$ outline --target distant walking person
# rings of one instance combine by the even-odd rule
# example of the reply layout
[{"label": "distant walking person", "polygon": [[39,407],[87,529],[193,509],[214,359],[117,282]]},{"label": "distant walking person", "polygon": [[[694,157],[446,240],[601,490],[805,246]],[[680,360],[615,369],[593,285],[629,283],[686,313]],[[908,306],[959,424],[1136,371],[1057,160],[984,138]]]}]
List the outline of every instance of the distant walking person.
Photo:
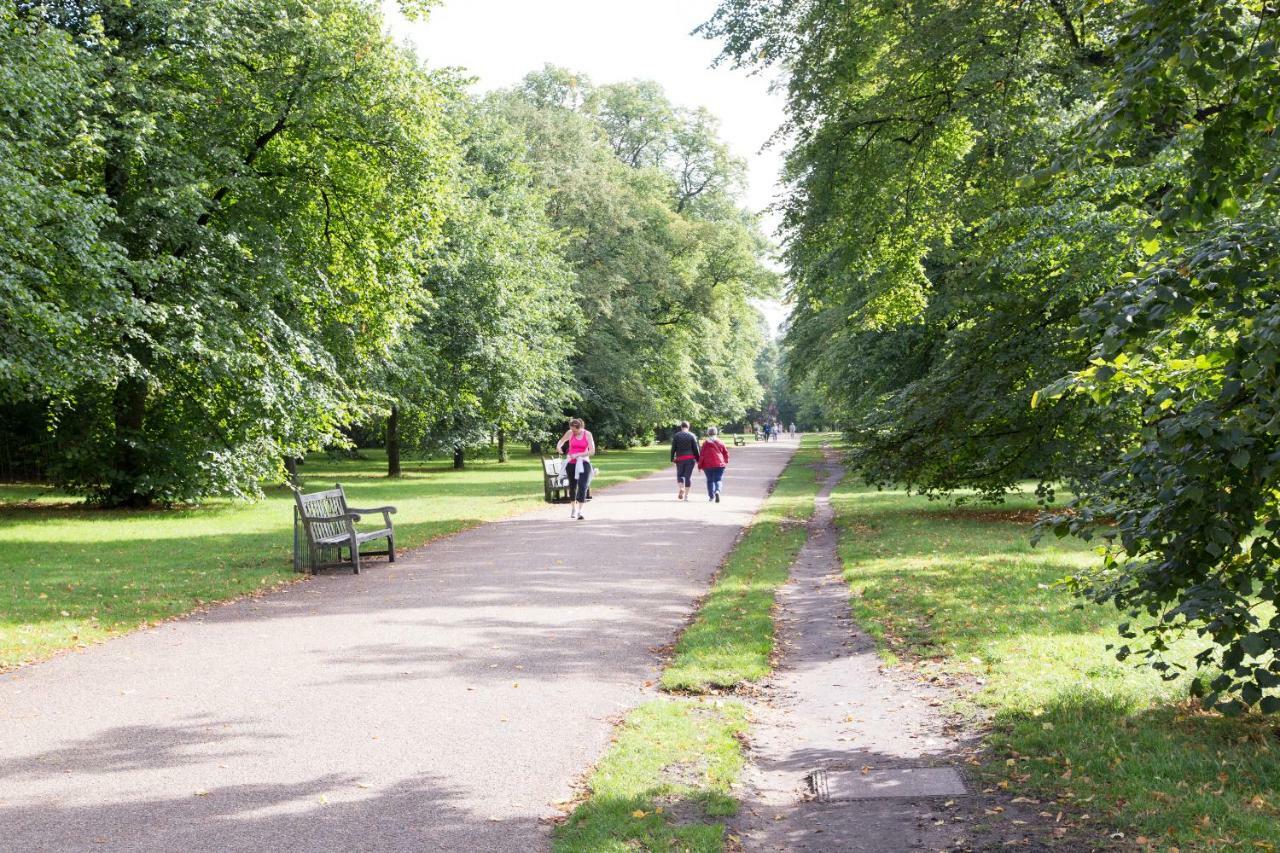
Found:
[{"label": "distant walking person", "polygon": [[791,437],[794,438],[796,433],[796,426],[794,422],[789,423],[789,432]]},{"label": "distant walking person", "polygon": [[703,472],[706,478],[709,501],[720,502],[721,484],[729,459],[729,449],[718,437],[718,429],[710,426],[707,430],[707,437],[702,444],[698,462],[698,466]]},{"label": "distant walking person", "polygon": [[566,468],[571,506],[570,518],[583,519],[582,510],[585,503],[587,490],[591,477],[591,466],[590,459],[596,450],[592,434],[586,430],[582,419],[575,418],[570,421],[570,428],[556,444],[557,452],[567,452]]},{"label": "distant walking person", "polygon": [[771,424],[768,422],[764,422],[762,429],[765,443],[770,440],[771,430]]},{"label": "distant walking person", "polygon": [[687,500],[691,488],[692,474],[699,458],[700,452],[700,447],[696,438],[690,430],[690,422],[682,421],[679,429],[673,437],[671,447],[671,460],[675,464],[678,487],[677,500]]}]

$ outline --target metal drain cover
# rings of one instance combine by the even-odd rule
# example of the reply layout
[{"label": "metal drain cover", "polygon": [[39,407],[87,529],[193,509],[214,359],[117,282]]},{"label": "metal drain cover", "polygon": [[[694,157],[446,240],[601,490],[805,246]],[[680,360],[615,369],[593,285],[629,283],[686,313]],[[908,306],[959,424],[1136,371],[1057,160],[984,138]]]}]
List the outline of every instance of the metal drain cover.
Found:
[{"label": "metal drain cover", "polygon": [[854,800],[876,798],[907,798],[941,796],[961,796],[967,794],[963,781],[956,769],[945,768],[909,768],[872,770],[865,772],[850,770],[814,770],[805,777],[809,790],[818,801]]}]

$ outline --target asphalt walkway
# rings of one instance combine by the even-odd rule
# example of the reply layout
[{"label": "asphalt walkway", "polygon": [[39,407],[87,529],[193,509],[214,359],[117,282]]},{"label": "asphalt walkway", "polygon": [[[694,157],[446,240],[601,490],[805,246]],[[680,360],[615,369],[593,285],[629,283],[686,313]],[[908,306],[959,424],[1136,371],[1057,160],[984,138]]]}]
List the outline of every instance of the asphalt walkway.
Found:
[{"label": "asphalt walkway", "polygon": [[657,672],[658,648],[673,640],[718,565],[796,446],[787,441],[735,449],[721,505],[694,499],[677,505],[670,470],[599,492],[580,523],[560,506],[485,525],[412,551],[392,566],[376,559],[361,576],[322,576],[260,598],[244,600],[0,676],[0,846],[6,851],[280,851],[537,850],[548,846],[550,817],[607,745],[613,721],[641,700]]}]

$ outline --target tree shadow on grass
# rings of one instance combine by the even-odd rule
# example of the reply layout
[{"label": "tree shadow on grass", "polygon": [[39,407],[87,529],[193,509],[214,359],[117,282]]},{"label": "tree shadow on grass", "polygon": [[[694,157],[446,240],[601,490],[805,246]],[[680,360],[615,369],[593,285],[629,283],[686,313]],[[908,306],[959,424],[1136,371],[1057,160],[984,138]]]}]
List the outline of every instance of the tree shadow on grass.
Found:
[{"label": "tree shadow on grass", "polygon": [[877,623],[869,626],[899,654],[933,656],[938,642],[948,642],[953,655],[977,655],[993,638],[1097,633],[1118,621],[1115,611],[1101,608],[1077,609],[1077,601],[1059,581],[1086,566],[1095,558],[1085,543],[1048,539],[1033,548],[1028,524],[992,519],[984,508],[923,507],[924,499],[898,495],[873,509],[846,496],[837,501],[841,556],[860,618]]},{"label": "tree shadow on grass", "polygon": [[1162,842],[1191,845],[1190,849],[1242,849],[1280,837],[1280,808],[1272,800],[1280,785],[1280,724],[1258,714],[1233,719],[1202,710],[1194,701],[1147,706],[1126,693],[1070,686],[1033,709],[1002,709],[993,720],[993,742],[996,753],[1017,756],[1012,774],[1020,787],[1097,815],[1113,815],[1115,821]]}]

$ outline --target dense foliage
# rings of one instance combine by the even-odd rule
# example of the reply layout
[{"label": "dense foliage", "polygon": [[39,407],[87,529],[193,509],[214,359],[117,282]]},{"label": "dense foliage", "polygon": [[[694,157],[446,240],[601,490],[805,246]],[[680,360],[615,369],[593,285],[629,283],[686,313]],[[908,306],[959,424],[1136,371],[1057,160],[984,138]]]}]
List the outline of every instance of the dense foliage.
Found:
[{"label": "dense foliage", "polygon": [[726,1],[704,30],[723,41],[731,61],[782,68],[789,96],[787,255],[797,305],[788,337],[793,378],[814,382],[856,446],[854,462],[873,482],[901,481],[930,494],[969,488],[996,499],[1023,478],[1068,483],[1079,497],[1050,521],[1059,532],[1103,538],[1104,565],[1074,579],[1079,593],[1131,613],[1121,657],[1140,649],[1157,669],[1172,638],[1191,630],[1208,640],[1198,662],[1210,671],[1209,700],[1280,710],[1280,697],[1263,695],[1280,683],[1279,589],[1280,401],[1277,397],[1277,136],[1280,17],[1274,4],[1251,0],[1048,0],[1038,3],[843,0]]},{"label": "dense foliage", "polygon": [[252,495],[289,460],[360,434],[386,436],[389,447],[463,452],[493,437],[543,439],[573,410],[587,415],[601,438],[621,445],[652,435],[656,425],[686,417],[711,421],[738,417],[761,394],[751,366],[762,343],[758,315],[746,302],[775,286],[760,262],[766,245],[736,201],[744,166],[729,155],[708,112],[678,110],[650,83],[590,87],[555,69],[533,75],[518,91],[476,99],[454,73],[433,72],[386,35],[380,5],[372,0],[54,0],[0,5],[0,376],[0,428],[5,472],[44,477],[109,507],[194,500],[210,494]]},{"label": "dense foliage", "polygon": [[581,76],[552,66],[530,75],[518,89],[496,96],[491,105],[522,131],[539,188],[547,194],[549,222],[565,236],[563,251],[577,278],[561,309],[568,316],[581,316],[584,324],[571,364],[581,411],[599,440],[622,445],[651,434],[655,425],[681,420],[712,423],[739,419],[761,394],[752,363],[763,342],[760,316],[747,299],[772,293],[776,279],[761,263],[766,248],[753,220],[736,205],[743,169],[716,137],[714,119],[704,111],[685,111],[672,106],[655,85],[634,83],[594,86]]},{"label": "dense foliage", "polygon": [[[5,6],[2,18],[8,37],[26,41],[35,66],[67,69],[69,92],[52,73],[28,81],[32,112],[6,111],[4,122],[37,122],[33,137],[10,125],[3,133],[29,151],[24,179],[44,190],[32,200],[53,209],[21,218],[16,243],[43,248],[75,228],[52,265],[30,256],[17,280],[6,277],[5,340],[70,340],[70,347],[23,347],[6,359],[5,395],[38,398],[50,411],[58,481],[114,505],[188,499],[212,492],[249,493],[288,456],[329,440],[360,411],[361,389],[348,380],[365,360],[380,358],[415,305],[421,257],[437,238],[446,174],[456,148],[440,126],[441,86],[382,34],[380,16],[358,0],[184,3],[176,0]],[[39,124],[47,102],[60,132]],[[73,131],[69,151],[60,136]]]}]

